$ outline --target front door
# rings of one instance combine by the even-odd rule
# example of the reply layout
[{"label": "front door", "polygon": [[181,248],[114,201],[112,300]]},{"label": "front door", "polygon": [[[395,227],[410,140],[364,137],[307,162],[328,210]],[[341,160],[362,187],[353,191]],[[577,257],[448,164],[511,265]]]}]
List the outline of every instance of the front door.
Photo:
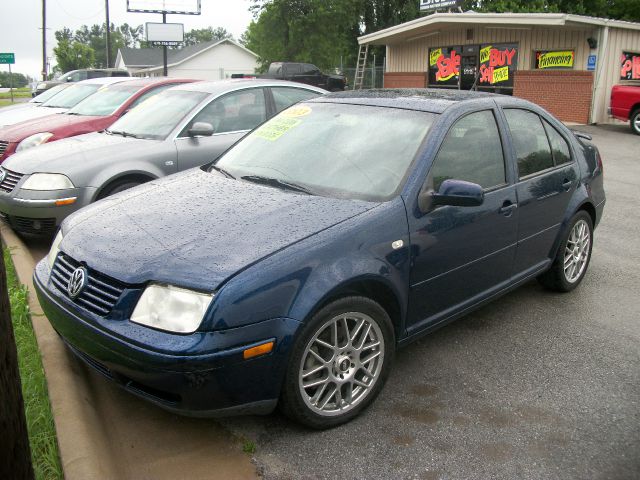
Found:
[{"label": "front door", "polygon": [[[175,141],[178,154],[178,169],[183,170],[211,162],[217,158],[232,145],[267,118],[266,103],[263,88],[253,88],[233,92],[218,98],[208,104],[189,121]],[[213,125],[214,135],[207,137],[190,137],[188,131],[197,122],[204,122]]]},{"label": "front door", "polygon": [[515,187],[509,179],[505,165],[505,156],[494,110],[488,109],[466,115],[453,124],[441,146],[423,188],[437,192],[444,179],[463,180],[479,184],[485,189],[483,205],[473,207],[440,206],[417,218],[410,218],[410,234],[412,262],[407,330],[408,334],[446,318],[477,300],[482,295],[499,288],[499,284],[508,280],[511,275],[517,238],[517,222],[518,216]]}]

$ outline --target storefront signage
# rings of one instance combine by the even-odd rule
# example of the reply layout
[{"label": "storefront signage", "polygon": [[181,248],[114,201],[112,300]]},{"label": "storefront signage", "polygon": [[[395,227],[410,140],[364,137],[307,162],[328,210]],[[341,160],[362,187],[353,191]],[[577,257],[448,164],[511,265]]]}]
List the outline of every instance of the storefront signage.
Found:
[{"label": "storefront signage", "polygon": [[430,11],[440,9],[446,9],[458,7],[462,2],[459,0],[420,0],[420,11]]},{"label": "storefront signage", "polygon": [[573,50],[566,50],[564,51],[537,51],[535,54],[535,69],[545,69],[568,68],[573,68],[575,55]]},{"label": "storefront signage", "polygon": [[461,47],[442,47],[429,50],[429,84],[434,85],[457,85],[459,80],[461,55],[460,55]]},{"label": "storefront signage", "polygon": [[640,53],[623,52],[620,58],[621,65],[620,76],[620,80],[640,80]]},{"label": "storefront signage", "polygon": [[489,45],[481,46],[480,51],[480,69],[479,86],[490,86],[513,87],[513,75],[517,67],[517,44],[500,44],[498,45]]},{"label": "storefront signage", "polygon": [[590,71],[595,71],[596,67],[597,60],[597,56],[595,55],[589,55],[588,57],[587,66],[587,70]]}]

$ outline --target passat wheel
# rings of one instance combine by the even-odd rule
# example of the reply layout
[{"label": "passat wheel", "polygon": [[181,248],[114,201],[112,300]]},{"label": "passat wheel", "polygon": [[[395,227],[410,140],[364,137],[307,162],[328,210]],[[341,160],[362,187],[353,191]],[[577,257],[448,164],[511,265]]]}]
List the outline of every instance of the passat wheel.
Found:
[{"label": "passat wheel", "polygon": [[395,348],[395,341],[391,321],[384,309],[370,299],[359,297],[349,297],[330,304],[317,313],[305,327],[294,347],[283,389],[282,405],[286,413],[294,419],[314,428],[328,428],[349,421],[373,401],[381,389],[388,374]]},{"label": "passat wheel", "polygon": [[591,256],[592,247],[593,225],[590,215],[584,211],[580,211],[572,218],[567,231],[564,235],[559,249],[551,268],[538,278],[541,284],[553,290],[565,292],[573,290],[582,280],[586,272]]},{"label": "passat wheel", "polygon": [[640,108],[638,108],[631,114],[630,121],[630,125],[632,130],[635,134],[640,135]]}]

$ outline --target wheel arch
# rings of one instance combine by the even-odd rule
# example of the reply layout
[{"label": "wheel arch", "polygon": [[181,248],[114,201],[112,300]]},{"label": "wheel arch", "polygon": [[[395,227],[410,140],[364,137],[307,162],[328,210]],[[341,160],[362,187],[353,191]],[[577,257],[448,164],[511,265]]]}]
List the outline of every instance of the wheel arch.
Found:
[{"label": "wheel arch", "polygon": [[147,172],[139,172],[136,171],[132,172],[123,172],[110,178],[101,185],[95,192],[93,202],[100,198],[101,194],[116,184],[125,181],[138,181],[141,183],[145,183],[159,178]]}]

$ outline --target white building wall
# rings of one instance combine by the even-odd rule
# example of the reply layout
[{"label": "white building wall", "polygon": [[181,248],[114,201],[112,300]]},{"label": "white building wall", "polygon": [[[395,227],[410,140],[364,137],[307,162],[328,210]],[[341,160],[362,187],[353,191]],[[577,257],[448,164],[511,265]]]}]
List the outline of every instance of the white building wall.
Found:
[{"label": "white building wall", "polygon": [[258,66],[256,57],[243,49],[228,43],[223,43],[197,55],[190,59],[174,67],[170,67],[168,73],[170,77],[178,77],[191,78],[201,80],[218,80],[232,77],[231,74],[241,73],[246,74],[253,74]]}]

